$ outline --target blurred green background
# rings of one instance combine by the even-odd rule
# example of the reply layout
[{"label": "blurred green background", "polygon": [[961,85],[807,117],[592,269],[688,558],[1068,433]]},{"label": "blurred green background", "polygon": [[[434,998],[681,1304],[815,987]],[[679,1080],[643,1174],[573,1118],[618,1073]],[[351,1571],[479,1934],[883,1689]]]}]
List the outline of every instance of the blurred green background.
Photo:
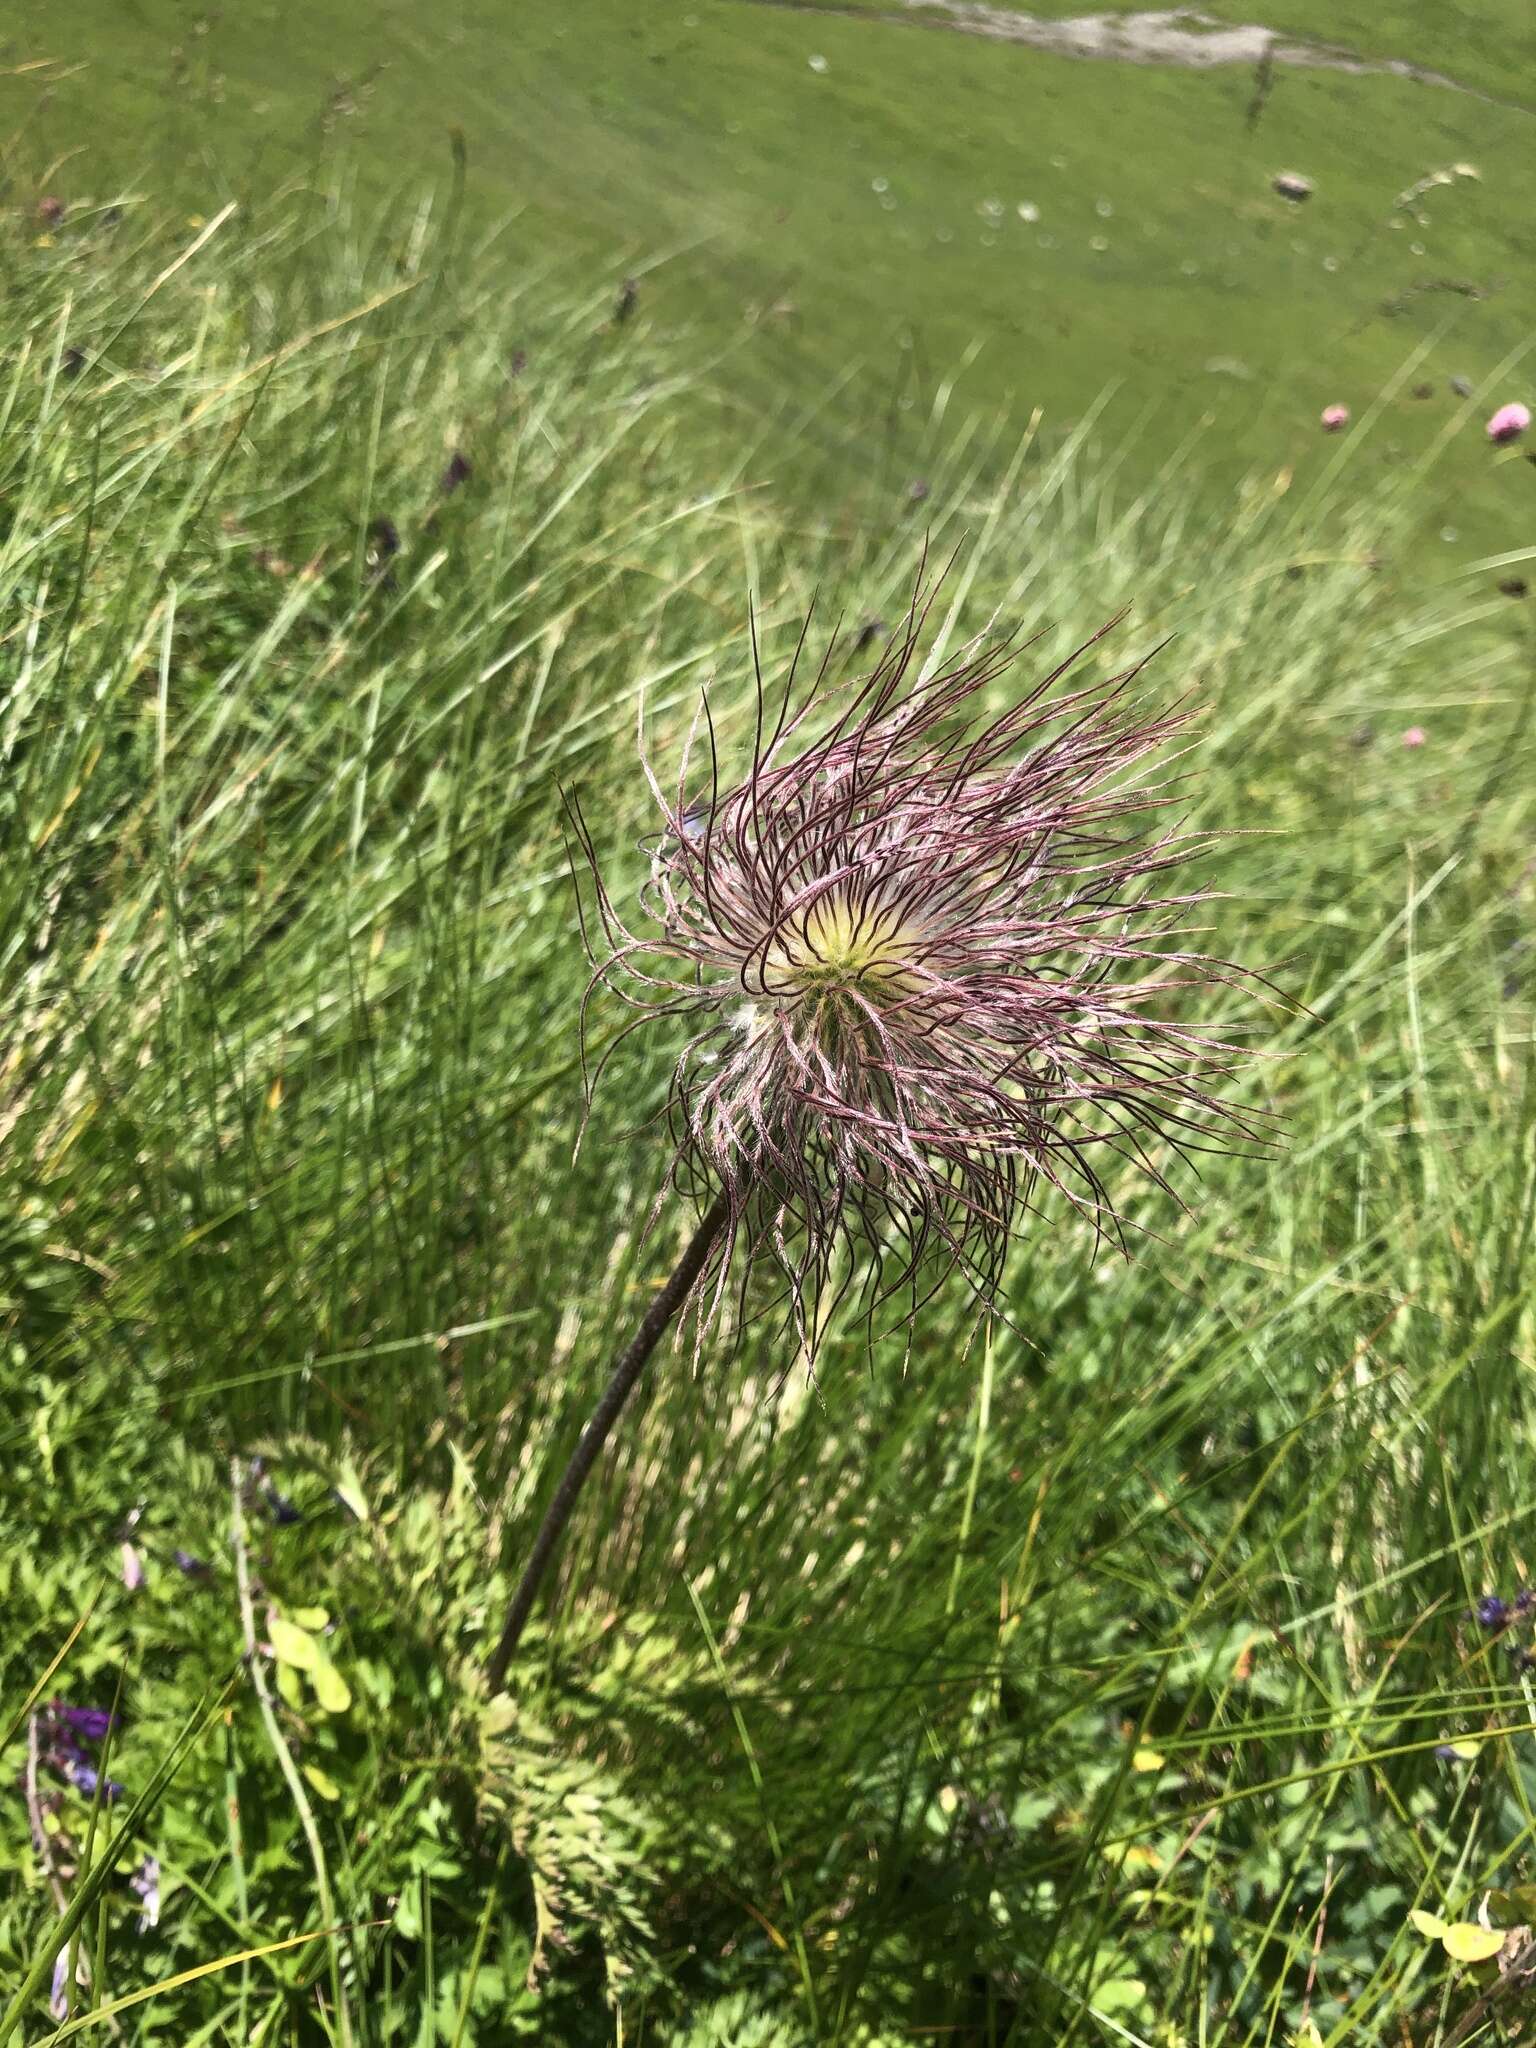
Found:
[{"label": "blurred green background", "polygon": [[[773,480],[815,500],[829,488],[814,450],[848,471],[918,463],[930,407],[958,378],[960,402],[1064,427],[1113,392],[1113,442],[1143,477],[1196,434],[1216,488],[1253,463],[1306,472],[1328,458],[1317,415],[1338,401],[1360,416],[1406,366],[1355,470],[1410,466],[1450,428],[1462,377],[1489,402],[1529,394],[1532,239],[1528,170],[1536,147],[1536,16],[1511,0],[1428,8],[1282,4],[1262,25],[1314,51],[1412,63],[1455,84],[1331,68],[1084,61],[1006,40],[1007,7],[775,5],[759,0],[526,0],[514,7],[455,0],[430,12],[407,4],[190,6],[159,0],[79,0],[67,10],[19,0],[6,41],[12,61],[58,60],[58,80],[40,97],[35,73],[11,82],[12,115],[61,194],[123,189],[199,212],[293,179],[326,188],[340,165],[372,193],[448,177],[453,134],[467,151],[466,208],[500,230],[489,263],[597,261],[627,249],[651,315],[719,353],[740,439],[765,410],[804,409],[817,431]],[[1536,476],[1463,430],[1422,508],[1426,568],[1520,543],[1530,531]],[[1252,10],[1229,4],[1187,19],[1191,46],[1220,21],[1243,23]],[[1296,205],[1271,189],[1285,169],[1313,180],[1314,197]],[[1469,174],[1406,194],[1459,165]]]}]

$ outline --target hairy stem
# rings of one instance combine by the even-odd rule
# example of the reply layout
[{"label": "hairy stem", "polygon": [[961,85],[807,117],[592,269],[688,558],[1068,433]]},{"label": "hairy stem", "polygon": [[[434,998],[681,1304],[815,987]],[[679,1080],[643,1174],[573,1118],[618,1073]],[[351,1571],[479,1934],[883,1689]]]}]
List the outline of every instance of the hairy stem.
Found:
[{"label": "hairy stem", "polygon": [[685,1302],[729,1216],[728,1206],[722,1197],[706,1213],[670,1278],[651,1304],[627,1347],[620,1353],[608,1383],[584,1429],[546,1511],[522,1575],[510,1603],[502,1632],[486,1670],[492,1695],[502,1689],[508,1664],[515,1652],[535,1602],[544,1575],[561,1540],[585,1480],[660,1337]]}]

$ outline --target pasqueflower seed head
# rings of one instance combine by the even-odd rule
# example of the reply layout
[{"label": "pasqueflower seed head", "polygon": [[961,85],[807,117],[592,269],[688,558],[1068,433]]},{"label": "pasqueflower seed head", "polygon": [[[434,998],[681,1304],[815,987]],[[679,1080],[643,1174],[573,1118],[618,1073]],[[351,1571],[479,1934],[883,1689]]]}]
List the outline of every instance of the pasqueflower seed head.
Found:
[{"label": "pasqueflower seed head", "polygon": [[814,1347],[834,1298],[856,1288],[869,1311],[900,1300],[910,1315],[949,1271],[961,1270],[983,1303],[995,1306],[1009,1242],[1035,1185],[1050,1182],[1118,1234],[1105,1170],[1129,1158],[1161,1185],[1168,1156],[1251,1128],[1217,1097],[1235,1050],[1186,1021],[1192,997],[1246,977],[1190,948],[1190,914],[1202,893],[1175,890],[1169,874],[1201,846],[1169,819],[1168,746],[1189,723],[1186,710],[1147,711],[1132,694],[1139,670],[1071,690],[1058,687],[1078,656],[1022,693],[1004,688],[1013,646],[973,644],[951,662],[921,658],[927,609],[916,601],[882,659],[859,680],[797,688],[793,671],[771,702],[759,668],[752,750],[739,777],[723,776],[710,707],[703,703],[668,788],[645,762],[662,821],[635,920],[618,915],[578,808],[572,817],[595,882],[594,979],[639,1010],[629,1027],[666,1016],[692,1022],[671,1082],[672,1183],[699,1200],[723,1198],[730,1218],[700,1303],[701,1326],[725,1299],[728,1275],[768,1257],[781,1270],[801,1337]]}]

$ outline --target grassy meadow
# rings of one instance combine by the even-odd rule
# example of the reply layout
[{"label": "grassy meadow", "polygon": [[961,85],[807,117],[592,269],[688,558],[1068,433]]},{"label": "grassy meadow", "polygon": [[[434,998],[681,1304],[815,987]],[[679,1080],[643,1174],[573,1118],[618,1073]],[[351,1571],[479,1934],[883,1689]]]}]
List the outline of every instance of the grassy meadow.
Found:
[{"label": "grassy meadow", "polygon": [[[1436,9],[1291,0],[1259,15],[1280,33],[1421,64],[1461,89],[1325,69],[1137,65],[1072,60],[962,31],[936,7],[770,4],[770,0],[520,0],[514,25],[496,0],[447,0],[427,19],[407,0],[316,7],[276,0],[231,7],[176,0],[14,0],[0,57],[0,125],[14,132],[13,157],[66,198],[118,190],[210,218],[223,203],[294,181],[319,190],[356,178],[370,203],[447,179],[454,144],[464,150],[464,208],[498,233],[486,280],[621,258],[654,318],[713,356],[733,448],[787,411],[802,431],[771,456],[782,493],[815,507],[852,471],[890,467],[893,494],[923,475],[928,411],[951,384],[970,407],[1071,422],[1117,391],[1117,441],[1134,429],[1150,469],[1202,434],[1201,476],[1216,503],[1257,463],[1314,472],[1329,459],[1316,420],[1330,402],[1364,413],[1416,349],[1424,353],[1354,462],[1375,483],[1415,464],[1454,429],[1452,377],[1529,398],[1529,168],[1536,115],[1536,19],[1509,0],[1468,0]],[[1425,574],[1528,542],[1536,477],[1490,463],[1472,435],[1434,467],[1420,539]],[[1270,185],[1287,168],[1316,182],[1310,202],[1289,204]],[[1220,0],[1205,15],[1242,24],[1257,10]],[[1425,183],[1461,164],[1477,175]]]},{"label": "grassy meadow", "polygon": [[[507,224],[474,127],[467,180],[414,181],[421,135],[332,184],[286,159],[268,191],[225,189],[216,151],[251,142],[239,41],[279,14],[209,25],[225,96],[156,193],[133,155],[157,10],[102,14],[90,68],[31,26],[0,234],[0,2043],[1382,2048],[1520,2039],[1536,1918],[1532,489],[1520,450],[1491,454],[1480,425],[1526,337],[1504,295],[1465,304],[1473,397],[1445,393],[1451,341],[1425,315],[1359,336],[1354,429],[1324,441],[1294,362],[1240,434],[1194,403],[1174,366],[1180,324],[1199,315],[1136,281],[1146,389],[1106,396],[1113,293],[1038,354],[1040,382],[949,375],[970,320],[996,338],[1005,317],[937,259],[910,265],[932,374],[908,350],[885,271],[846,272],[841,322],[734,324],[777,260],[753,221],[652,273],[704,160],[671,146],[676,215],[603,217],[603,165],[552,84],[525,141],[570,178]],[[1123,611],[1088,674],[1152,654],[1149,682],[1204,706],[1188,810],[1212,833],[1208,948],[1268,974],[1215,1021],[1253,1043],[1239,1093],[1276,1141],[1177,1172],[1179,1203],[1129,1175],[1113,1189],[1133,1225],[1129,1258],[1048,1200],[1014,1252],[1009,1312],[989,1344],[959,1289],[874,1352],[834,1327],[812,1383],[771,1329],[661,1354],[584,1499],[509,1694],[490,1699],[482,1671],[554,1472],[692,1223],[675,1207],[647,1233],[667,1149],[657,1130],[675,1046],[632,1040],[606,1076],[585,1142],[577,1020],[586,980],[561,793],[577,793],[616,894],[639,887],[651,802],[636,768],[637,718],[659,755],[676,746],[708,683],[724,746],[750,737],[749,596],[767,665],[786,663],[809,610],[811,647],[842,675],[896,622],[926,547],[945,579],[936,647],[990,622],[1030,638],[998,701]],[[1467,135],[1388,132],[1355,148],[1329,94],[1407,92],[1401,81],[1286,78],[1318,142],[1393,192]],[[1433,201],[1480,207],[1478,259],[1498,260],[1521,117],[1449,94],[1425,118],[1472,125],[1483,179]],[[1222,348],[1278,363],[1321,316],[1285,283],[1220,315]],[[753,12],[754,63],[815,33],[824,76],[795,59],[795,101],[837,73],[868,22]],[[1223,74],[1136,74],[1158,162],[1207,146],[1155,96],[1239,87]],[[979,123],[999,58],[980,40],[930,33],[932,63],[977,66],[959,90]],[[273,47],[273,120],[336,60],[322,19],[284,79]],[[804,153],[803,209],[829,133],[777,127],[767,94],[739,116]],[[613,27],[600,66],[719,22]],[[836,375],[865,293],[872,381]],[[815,257],[832,279],[857,235],[831,208]],[[1131,92],[1112,67],[1068,66],[1073,91]],[[117,1717],[71,1749],[65,1707]],[[380,37],[407,34],[405,10],[379,10]]]}]

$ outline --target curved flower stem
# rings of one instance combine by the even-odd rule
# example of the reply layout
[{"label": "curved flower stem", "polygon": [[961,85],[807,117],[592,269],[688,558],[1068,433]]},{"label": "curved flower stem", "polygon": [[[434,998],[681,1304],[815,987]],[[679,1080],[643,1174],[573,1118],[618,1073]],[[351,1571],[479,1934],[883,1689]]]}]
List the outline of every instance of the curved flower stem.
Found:
[{"label": "curved flower stem", "polygon": [[652,1302],[630,1342],[618,1357],[607,1385],[585,1427],[547,1509],[507,1613],[499,1641],[486,1669],[492,1696],[502,1688],[508,1666],[527,1623],[546,1570],[560,1542],[583,1485],[626,1400],[641,1375],[656,1344],[690,1292],[730,1214],[723,1197],[704,1216],[670,1278]]}]

